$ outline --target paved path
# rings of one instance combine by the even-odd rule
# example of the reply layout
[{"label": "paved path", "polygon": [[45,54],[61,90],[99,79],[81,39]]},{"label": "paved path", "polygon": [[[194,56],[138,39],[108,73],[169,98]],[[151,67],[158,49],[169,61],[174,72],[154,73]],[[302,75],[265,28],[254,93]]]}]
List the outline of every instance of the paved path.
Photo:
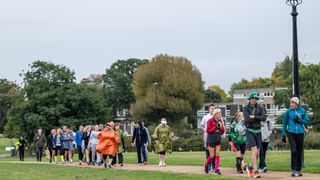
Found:
[{"label": "paved path", "polygon": [[[144,166],[144,165],[140,166],[136,164],[126,164],[122,167],[117,166],[112,169],[125,170],[132,170],[149,171],[168,172],[173,173],[194,174],[213,175],[213,173],[207,174],[204,173],[204,171],[203,167],[199,166],[173,166],[169,165],[165,167],[160,167],[157,165],[148,165]],[[263,173],[261,178],[259,179],[275,179],[288,180],[293,179],[291,176],[290,172],[282,172],[268,171],[267,173]],[[222,166],[221,171],[222,175],[236,179],[255,179],[253,178],[248,178],[247,174],[240,175],[236,173],[235,169],[231,168],[223,168]],[[294,179],[304,180],[320,180],[320,174],[317,174],[303,173],[303,176],[294,178]],[[105,168],[102,166],[94,166],[80,165],[77,163],[74,163],[70,164],[65,164],[61,166],[69,166],[83,168]],[[8,161],[8,163],[21,163],[44,164],[50,164],[47,162],[38,163],[36,162],[32,162]]]}]

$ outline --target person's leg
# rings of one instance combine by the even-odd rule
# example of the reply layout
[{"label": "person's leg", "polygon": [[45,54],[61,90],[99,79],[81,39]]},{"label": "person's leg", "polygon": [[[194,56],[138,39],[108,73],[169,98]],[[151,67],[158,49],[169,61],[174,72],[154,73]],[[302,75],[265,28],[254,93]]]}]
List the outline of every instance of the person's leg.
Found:
[{"label": "person's leg", "polygon": [[145,163],[146,164],[148,160],[147,159],[146,153],[146,149],[144,145],[145,144],[141,144],[142,155],[143,159],[143,163]]},{"label": "person's leg", "polygon": [[19,154],[19,158],[21,162],[22,160],[22,149],[18,149]]},{"label": "person's leg", "polygon": [[148,158],[148,143],[144,144],[146,156],[147,160]]},{"label": "person's leg", "polygon": [[[117,157],[117,153],[114,157],[113,155],[113,159],[111,165],[112,163],[112,166],[116,165]],[[119,159],[119,161],[120,161],[120,160]],[[119,163],[120,165],[120,162]]]},{"label": "person's leg", "polygon": [[96,153],[96,146],[95,145],[91,145],[91,160],[93,163],[94,165],[96,163],[95,159]]},{"label": "person's leg", "polygon": [[205,172],[208,173],[209,169],[208,165],[212,163],[211,162],[214,156],[215,150],[214,152],[214,147],[212,147],[208,146],[209,155],[207,159],[206,158],[205,167]]},{"label": "person's leg", "polygon": [[266,167],[265,161],[264,157],[265,159],[265,154],[264,143],[263,141],[262,146],[260,150],[259,157],[259,169],[261,169],[261,170],[265,167]]},{"label": "person's leg", "polygon": [[52,162],[53,158],[52,160],[53,153],[52,149],[49,149],[49,162],[52,163]]},{"label": "person's leg", "polygon": [[215,153],[214,151],[215,155],[215,173],[218,173],[220,175],[219,165],[220,163],[220,151],[221,145],[217,145],[215,148]]},{"label": "person's leg", "polygon": [[77,146],[78,156],[78,158],[80,162],[81,163],[83,159],[83,155],[81,146]]},{"label": "person's leg", "polygon": [[136,144],[137,153],[138,163],[141,164],[142,163],[141,156],[141,149],[142,151],[141,147],[142,149],[141,144]]},{"label": "person's leg", "polygon": [[40,152],[38,147],[34,147],[36,148],[36,153],[37,163],[39,160],[40,155],[39,152]]},{"label": "person's leg", "polygon": [[297,166],[298,164],[297,172],[298,170],[300,174],[302,166],[302,161],[303,153],[302,155],[303,150],[303,146],[304,136],[303,134],[297,134],[297,141],[296,139],[297,145],[297,157],[298,163]]},{"label": "person's leg", "polygon": [[72,163],[73,161],[73,155],[74,149],[70,149],[72,150],[69,150],[69,162]]},{"label": "person's leg", "polygon": [[111,165],[113,160],[113,156],[111,155],[107,155],[109,156],[108,163],[108,164],[110,167],[111,169]]},{"label": "person's leg", "polygon": [[288,134],[288,138],[290,146],[291,154],[291,167],[292,171],[298,171],[298,157],[297,144],[295,134],[289,133]]},{"label": "person's leg", "polygon": [[39,160],[41,163],[42,159],[43,151],[43,147],[39,147]]},{"label": "person's leg", "polygon": [[123,153],[118,153],[118,157],[120,166],[124,165],[123,164]]}]

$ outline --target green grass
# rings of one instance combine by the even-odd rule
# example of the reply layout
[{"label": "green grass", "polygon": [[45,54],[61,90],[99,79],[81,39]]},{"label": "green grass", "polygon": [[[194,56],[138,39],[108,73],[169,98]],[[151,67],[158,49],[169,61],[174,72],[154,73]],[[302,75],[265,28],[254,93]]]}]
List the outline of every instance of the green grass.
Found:
[{"label": "green grass", "polygon": [[[174,153],[167,155],[167,164],[172,165],[180,165],[201,166],[204,164],[204,160],[205,152],[174,152]],[[289,165],[290,163],[290,151],[268,151],[267,153],[266,162],[268,166],[269,170],[276,171],[290,171]],[[303,169],[303,172],[310,173],[320,173],[320,161],[317,159],[320,155],[320,150],[309,150],[305,152],[305,162],[306,168]],[[221,152],[221,167],[235,167],[235,154],[232,152]],[[125,153],[124,156],[125,163],[133,164],[137,162],[136,153],[132,152],[133,153]],[[158,164],[158,156],[153,153],[149,153],[149,163],[154,164]],[[0,162],[11,161],[17,161],[19,157],[11,157],[9,158],[4,158],[0,159]],[[251,152],[246,152],[245,162],[249,162],[251,156]],[[35,157],[27,157],[25,161],[35,161]]]},{"label": "green grass", "polygon": [[223,179],[227,180],[232,178],[222,176],[216,177],[218,176],[196,175],[185,174],[171,173],[158,172],[140,171],[136,171],[108,169],[102,169],[82,168],[76,167],[56,166],[44,164],[40,164],[8,163],[0,162],[0,169],[1,179],[30,179],[34,180],[51,179],[97,179],[109,179],[118,180],[139,179],[139,180],[147,178],[152,180],[169,179],[181,180],[190,179],[204,180],[211,179]]}]

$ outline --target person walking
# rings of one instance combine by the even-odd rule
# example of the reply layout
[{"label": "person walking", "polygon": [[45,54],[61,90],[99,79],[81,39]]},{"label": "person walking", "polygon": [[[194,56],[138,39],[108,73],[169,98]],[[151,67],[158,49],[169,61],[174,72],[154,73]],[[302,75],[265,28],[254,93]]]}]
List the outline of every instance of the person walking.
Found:
[{"label": "person walking", "polygon": [[205,172],[208,173],[209,171],[208,167],[212,160],[215,159],[215,169],[214,174],[217,175],[221,175],[221,173],[219,169],[220,158],[221,140],[222,139],[221,135],[224,134],[225,130],[222,120],[221,110],[219,109],[215,109],[212,114],[213,116],[212,118],[208,120],[207,125],[206,131],[207,133],[207,141],[208,149],[210,154],[205,163]]},{"label": "person walking", "polygon": [[134,130],[132,138],[132,145],[136,147],[137,151],[138,164],[141,165],[142,165],[143,162],[145,166],[146,164],[147,166],[147,160],[145,144],[147,144],[148,140],[148,136],[146,131],[141,121],[137,121],[136,126],[136,127]]},{"label": "person walking", "polygon": [[75,141],[77,146],[78,154],[79,161],[79,165],[81,165],[83,161],[83,157],[82,144],[82,137],[84,132],[83,131],[84,127],[82,125],[78,127],[80,128],[79,129],[76,133],[75,137]]},{"label": "person walking", "polygon": [[251,165],[247,165],[246,168],[249,177],[251,177],[260,178],[261,176],[257,168],[257,160],[259,156],[259,153],[262,142],[261,131],[261,122],[266,120],[266,116],[265,109],[260,105],[256,103],[259,99],[257,92],[253,91],[254,92],[251,92],[248,98],[249,102],[244,108],[244,113],[243,111],[246,126],[247,128],[246,132],[247,142],[248,148],[251,148],[252,154],[251,161]]},{"label": "person walking", "polygon": [[58,155],[60,155],[61,161],[63,164],[64,160],[64,156],[63,141],[63,133],[62,129],[58,128],[57,130],[56,143],[55,153],[54,160],[57,165],[58,161]]},{"label": "person walking", "polygon": [[115,126],[115,130],[117,134],[117,135],[119,138],[119,140],[117,144],[117,152],[115,156],[113,157],[112,166],[115,166],[117,161],[117,155],[118,157],[118,162],[120,167],[124,166],[123,165],[123,152],[125,152],[126,147],[125,149],[124,135],[123,131],[119,128],[121,127],[120,123],[116,123]]},{"label": "person walking", "polygon": [[[109,122],[110,123],[107,123],[104,129],[98,135],[99,142],[97,146],[96,150],[103,155],[104,165],[105,168],[112,168],[112,163],[113,159],[116,154],[118,141],[119,141],[119,138],[116,131],[114,131],[113,126],[114,126],[113,123]],[[107,163],[107,158],[109,158],[108,161]]]},{"label": "person walking", "polygon": [[259,167],[258,171],[261,173],[266,173],[268,169],[267,170],[267,165],[265,161],[266,159],[266,155],[270,139],[270,135],[271,135],[273,130],[272,125],[271,119],[268,116],[266,120],[267,121],[262,122],[261,132],[262,138],[262,144],[260,149],[259,160]]},{"label": "person walking", "polygon": [[19,153],[19,157],[20,161],[24,161],[25,148],[26,149],[27,149],[26,142],[23,136],[20,136],[19,140],[15,143],[17,149]]},{"label": "person walking", "polygon": [[[148,160],[148,147],[151,143],[151,138],[150,133],[148,129],[145,125],[143,121],[142,124],[144,128],[145,129],[147,134],[148,140],[146,144],[144,144],[145,148],[146,156]],[[143,158],[143,157],[141,154],[142,158]],[[141,160],[144,161],[144,159]]]},{"label": "person walking", "polygon": [[152,136],[154,138],[155,142],[155,152],[160,155],[159,156],[160,160],[159,161],[159,166],[161,167],[165,167],[166,165],[165,161],[166,157],[166,153],[171,153],[172,151],[172,143],[174,136],[174,134],[171,129],[170,126],[167,125],[167,121],[166,118],[162,118],[161,121],[161,123],[156,127],[154,132]]},{"label": "person walking", "polygon": [[49,158],[50,163],[53,163],[54,161],[55,152],[56,146],[57,136],[56,129],[52,129],[50,134],[49,135],[47,139],[47,149],[48,147],[50,157]]},{"label": "person walking", "polygon": [[63,129],[64,132],[62,140],[63,140],[64,156],[64,163],[68,163],[67,162],[71,163],[73,162],[72,155],[73,147],[73,143],[72,143],[74,139],[73,133],[71,129],[68,128],[68,126],[64,126]]},{"label": "person walking", "polygon": [[[214,110],[217,107],[213,104],[210,104],[208,107],[208,114],[204,115],[201,121],[200,126],[202,129],[204,133],[203,139],[206,155],[206,159],[208,158],[210,154],[208,149],[207,142],[207,135],[206,128],[208,120],[212,118],[213,116],[212,114]],[[214,171],[214,158],[211,163],[210,163],[208,168],[210,168],[208,169]]]},{"label": "person walking", "polygon": [[33,139],[35,146],[36,152],[37,162],[41,162],[42,160],[43,152],[43,148],[46,142],[46,138],[42,131],[42,129],[38,129],[38,131],[36,135],[35,135]]},{"label": "person walking", "polygon": [[244,124],[244,121],[243,112],[237,112],[235,116],[235,118],[231,124],[229,130],[229,136],[231,139],[231,140],[233,143],[236,150],[236,165],[237,171],[239,174],[243,174],[243,169],[242,171],[241,165],[243,161],[245,153],[246,147],[246,140],[247,142],[246,133],[246,128]]},{"label": "person walking", "polygon": [[310,122],[310,121],[306,112],[300,105],[300,101],[298,97],[294,97],[290,99],[290,107],[285,113],[283,117],[282,124],[282,140],[285,144],[286,142],[286,136],[288,136],[289,144],[290,144],[291,158],[291,168],[292,172],[291,176],[295,177],[302,176],[301,170],[302,164],[302,153],[304,146],[304,136],[305,130],[304,126],[308,126]]},{"label": "person walking", "polygon": [[90,137],[92,130],[91,125],[87,125],[85,128],[82,139],[83,139],[85,152],[86,156],[86,164],[88,165],[92,164],[90,163],[93,162],[90,155],[91,150],[89,144]]},{"label": "person walking", "polygon": [[91,155],[91,159],[94,165],[101,165],[101,161],[99,152],[96,151],[99,140],[98,137],[98,135],[102,132],[98,130],[100,129],[99,125],[95,125],[94,127],[94,131],[91,132],[89,142],[89,146],[92,154]]}]

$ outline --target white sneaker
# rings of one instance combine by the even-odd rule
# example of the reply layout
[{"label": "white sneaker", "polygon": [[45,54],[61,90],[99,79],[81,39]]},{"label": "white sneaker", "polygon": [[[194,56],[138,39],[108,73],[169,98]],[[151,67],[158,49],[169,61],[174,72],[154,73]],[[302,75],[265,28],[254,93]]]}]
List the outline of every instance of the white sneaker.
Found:
[{"label": "white sneaker", "polygon": [[163,162],[161,160],[159,163],[159,167],[163,167]]},{"label": "white sneaker", "polygon": [[163,162],[162,161],[162,166],[165,167],[167,165]]}]

